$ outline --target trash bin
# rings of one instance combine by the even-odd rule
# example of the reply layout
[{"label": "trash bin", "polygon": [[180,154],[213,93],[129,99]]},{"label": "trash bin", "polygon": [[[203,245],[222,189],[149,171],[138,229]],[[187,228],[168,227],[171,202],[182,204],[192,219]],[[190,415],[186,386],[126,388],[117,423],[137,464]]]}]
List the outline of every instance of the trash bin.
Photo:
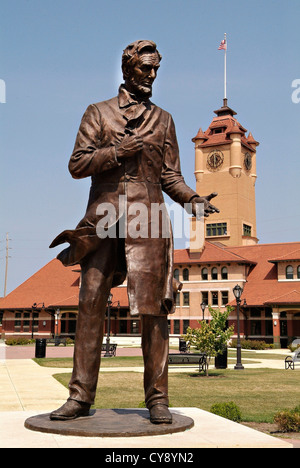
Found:
[{"label": "trash bin", "polygon": [[226,369],[227,367],[227,363],[228,353],[227,346],[223,352],[224,353],[218,354],[215,358],[215,368],[218,369]]},{"label": "trash bin", "polygon": [[179,351],[185,353],[187,352],[187,345],[186,341],[182,338],[179,338]]},{"label": "trash bin", "polygon": [[46,339],[36,339],[35,348],[35,357],[38,358],[45,358],[46,354]]}]

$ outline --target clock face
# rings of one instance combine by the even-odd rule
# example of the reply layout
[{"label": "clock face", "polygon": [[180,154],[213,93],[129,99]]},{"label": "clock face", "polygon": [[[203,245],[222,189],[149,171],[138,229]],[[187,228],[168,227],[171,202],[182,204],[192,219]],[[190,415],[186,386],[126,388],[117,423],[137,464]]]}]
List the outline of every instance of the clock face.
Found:
[{"label": "clock face", "polygon": [[222,152],[219,150],[214,150],[210,152],[207,158],[207,163],[210,169],[215,170],[219,169],[222,165],[224,160],[224,156]]},{"label": "clock face", "polygon": [[250,154],[250,153],[247,152],[244,157],[244,163],[246,170],[250,170],[252,166],[252,158]]}]

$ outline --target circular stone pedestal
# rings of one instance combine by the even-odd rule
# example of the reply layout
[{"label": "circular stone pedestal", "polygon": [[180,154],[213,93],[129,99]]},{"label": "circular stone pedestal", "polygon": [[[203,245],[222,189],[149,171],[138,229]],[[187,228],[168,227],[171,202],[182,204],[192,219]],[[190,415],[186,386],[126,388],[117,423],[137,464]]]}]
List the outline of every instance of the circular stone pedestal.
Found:
[{"label": "circular stone pedestal", "polygon": [[101,409],[99,410],[91,410],[89,416],[67,421],[50,420],[50,413],[35,416],[28,418],[25,422],[25,427],[31,430],[41,432],[72,436],[91,437],[134,437],[159,435],[182,432],[193,427],[194,423],[193,419],[172,412],[173,420],[172,424],[151,424],[149,416],[149,411],[146,409]]}]

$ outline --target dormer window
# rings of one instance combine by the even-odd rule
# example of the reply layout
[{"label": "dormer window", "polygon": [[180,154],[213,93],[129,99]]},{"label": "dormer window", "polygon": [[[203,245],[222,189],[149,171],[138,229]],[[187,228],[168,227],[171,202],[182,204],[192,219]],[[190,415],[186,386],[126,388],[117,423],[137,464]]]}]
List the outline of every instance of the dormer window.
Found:
[{"label": "dormer window", "polygon": [[222,127],[220,128],[216,128],[212,130],[212,134],[217,134],[224,133],[226,129],[226,127]]}]

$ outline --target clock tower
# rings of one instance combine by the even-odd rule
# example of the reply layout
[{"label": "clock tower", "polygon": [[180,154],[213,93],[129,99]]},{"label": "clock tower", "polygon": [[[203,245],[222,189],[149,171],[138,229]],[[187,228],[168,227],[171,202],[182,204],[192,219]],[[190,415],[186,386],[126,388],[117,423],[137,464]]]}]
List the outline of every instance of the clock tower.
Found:
[{"label": "clock tower", "polygon": [[235,113],[227,104],[227,99],[223,99],[223,107],[213,112],[217,115],[213,119],[208,129],[204,133],[201,128],[192,140],[195,145],[195,165],[196,191],[202,195],[207,195],[213,192],[218,192],[218,197],[212,202],[219,208],[220,213],[211,214],[205,221],[205,239],[229,246],[252,245],[258,243],[256,228],[255,188],[256,176],[256,148],[259,144],[250,133],[246,136],[247,130],[236,120]]}]

